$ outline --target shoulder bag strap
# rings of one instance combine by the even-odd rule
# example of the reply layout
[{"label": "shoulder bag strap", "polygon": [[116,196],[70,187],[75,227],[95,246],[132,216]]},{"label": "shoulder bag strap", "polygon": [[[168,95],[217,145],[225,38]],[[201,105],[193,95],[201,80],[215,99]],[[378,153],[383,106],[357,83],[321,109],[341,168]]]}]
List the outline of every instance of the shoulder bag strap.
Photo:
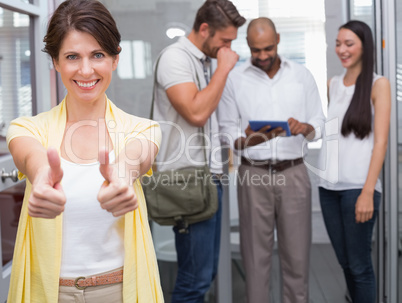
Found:
[{"label": "shoulder bag strap", "polygon": [[[159,63],[159,62],[164,51],[162,51],[160,55],[159,55],[155,65],[154,76],[154,81],[152,99],[150,117],[151,120],[153,120],[153,115],[155,99],[157,80],[157,71]],[[206,143],[205,136],[204,127],[200,127],[200,131],[198,132],[202,132],[202,136],[204,145],[204,155],[205,161],[207,164],[206,147]],[[197,69],[194,62],[192,61],[194,65],[196,75],[197,83],[199,91],[201,91],[201,87],[199,77],[197,71]],[[185,49],[181,49],[183,50],[191,56]]]}]

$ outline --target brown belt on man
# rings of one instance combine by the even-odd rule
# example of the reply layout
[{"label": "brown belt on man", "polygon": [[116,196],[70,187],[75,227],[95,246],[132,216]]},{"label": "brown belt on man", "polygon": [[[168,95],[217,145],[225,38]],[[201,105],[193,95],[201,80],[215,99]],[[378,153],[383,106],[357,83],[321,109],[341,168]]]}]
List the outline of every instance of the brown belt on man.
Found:
[{"label": "brown belt on man", "polygon": [[89,277],[88,278],[84,277],[78,277],[74,279],[66,279],[60,278],[59,281],[59,285],[62,286],[74,286],[78,289],[82,290],[90,286],[95,286],[112,284],[119,283],[123,281],[123,270],[119,270],[113,272],[102,275]]},{"label": "brown belt on man", "polygon": [[299,158],[290,160],[277,161],[267,160],[254,160],[248,159],[244,157],[241,157],[241,164],[266,169],[273,173],[280,172],[285,170],[289,168],[303,163],[304,159],[303,158]]}]

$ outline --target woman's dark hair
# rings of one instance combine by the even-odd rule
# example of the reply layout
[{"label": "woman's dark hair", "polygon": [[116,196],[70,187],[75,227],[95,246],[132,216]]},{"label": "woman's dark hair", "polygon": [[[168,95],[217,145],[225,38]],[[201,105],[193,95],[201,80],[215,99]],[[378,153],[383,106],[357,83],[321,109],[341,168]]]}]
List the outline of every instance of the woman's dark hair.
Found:
[{"label": "woman's dark hair", "polygon": [[347,137],[352,131],[358,139],[363,139],[370,134],[372,128],[371,94],[374,68],[374,46],[372,33],[370,27],[365,23],[360,21],[352,20],[338,28],[341,29],[346,29],[350,30],[358,36],[362,43],[362,70],[356,81],[354,93],[351,102],[343,120],[341,131],[342,135]]},{"label": "woman's dark hair", "polygon": [[208,0],[198,9],[193,26],[194,31],[198,32],[202,23],[208,23],[210,30],[210,34],[213,36],[216,30],[220,30],[231,26],[238,28],[243,25],[246,21],[246,19],[240,15],[234,4],[230,1],[226,0]]},{"label": "woman's dark hair", "polygon": [[119,54],[121,50],[120,46],[121,36],[117,28],[115,21],[109,12],[103,4],[96,0],[66,0],[59,5],[49,21],[47,32],[44,38],[45,46],[43,51],[49,54],[54,60],[58,61],[60,48],[67,34],[72,30],[87,33],[93,36],[105,52],[112,56]]}]

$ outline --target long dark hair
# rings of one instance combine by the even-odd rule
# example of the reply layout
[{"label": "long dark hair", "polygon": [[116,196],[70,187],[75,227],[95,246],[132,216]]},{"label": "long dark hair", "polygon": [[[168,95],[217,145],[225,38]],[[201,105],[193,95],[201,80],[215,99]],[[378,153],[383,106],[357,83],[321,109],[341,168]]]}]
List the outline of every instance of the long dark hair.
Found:
[{"label": "long dark hair", "polygon": [[358,36],[362,43],[362,70],[356,81],[354,93],[351,102],[343,120],[341,131],[342,135],[347,137],[352,131],[358,139],[364,139],[372,130],[371,96],[374,67],[374,46],[372,33],[370,28],[366,23],[355,20],[351,20],[338,29],[347,29],[352,31]]}]

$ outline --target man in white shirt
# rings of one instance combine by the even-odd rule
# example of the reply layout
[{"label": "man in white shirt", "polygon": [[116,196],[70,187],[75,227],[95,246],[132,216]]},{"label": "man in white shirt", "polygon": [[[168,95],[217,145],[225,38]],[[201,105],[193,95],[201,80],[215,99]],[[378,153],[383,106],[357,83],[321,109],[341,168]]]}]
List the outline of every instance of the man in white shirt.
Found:
[{"label": "man in white shirt", "polygon": [[[238,192],[241,252],[246,275],[247,303],[269,302],[269,283],[272,253],[274,244],[274,230],[277,229],[278,249],[282,273],[282,303],[308,303],[308,286],[309,254],[311,242],[311,188],[308,173],[303,161],[307,149],[306,145],[308,140],[317,139],[325,118],[316,84],[310,72],[303,66],[278,55],[277,48],[280,38],[272,21],[267,18],[258,18],[250,22],[247,32],[247,40],[251,53],[251,59],[231,71],[218,110],[218,118],[222,140],[233,147],[236,154],[241,155],[241,163],[238,173]],[[268,131],[269,125],[253,132],[249,124],[249,120],[277,120],[288,121],[291,136],[283,136],[283,129],[279,128]]]},{"label": "man in white shirt", "polygon": [[[160,122],[164,142],[160,147],[157,159],[158,170],[176,169],[191,166],[202,166],[207,161],[213,174],[213,179],[218,188],[219,204],[221,203],[222,185],[218,177],[222,172],[220,141],[217,135],[219,131],[215,110],[220,100],[228,74],[236,64],[239,57],[231,48],[231,42],[237,38],[237,29],[247,21],[240,15],[233,3],[227,0],[208,0],[198,9],[192,31],[187,37],[182,37],[175,43],[164,49],[156,66],[156,73],[154,119]],[[212,219],[188,225],[185,234],[180,226],[173,227],[178,261],[178,274],[172,296],[172,303],[195,303],[204,302],[204,296],[216,275],[219,255],[221,224],[221,205]],[[211,76],[211,58],[217,58],[217,67]],[[206,137],[205,143],[202,134],[203,130]]]}]

